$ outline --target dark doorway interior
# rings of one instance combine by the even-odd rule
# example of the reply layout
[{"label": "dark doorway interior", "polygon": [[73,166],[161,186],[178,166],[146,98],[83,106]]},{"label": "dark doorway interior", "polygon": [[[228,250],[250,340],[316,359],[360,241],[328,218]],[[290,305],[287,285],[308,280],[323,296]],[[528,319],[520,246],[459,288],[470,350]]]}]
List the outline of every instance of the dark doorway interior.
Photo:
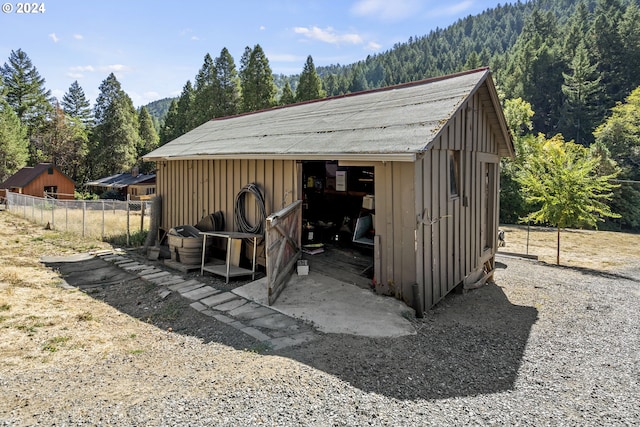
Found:
[{"label": "dark doorway interior", "polygon": [[[375,232],[371,220],[375,214],[374,197],[374,167],[339,166],[337,161],[305,161],[303,165],[303,234],[302,238],[304,258],[309,260],[310,268],[336,278],[365,287],[370,287],[373,277],[373,236]],[[371,244],[364,244],[353,241],[358,227],[361,229],[359,235],[370,236]],[[363,229],[365,223],[370,225]],[[366,216],[365,220],[357,220]]]}]

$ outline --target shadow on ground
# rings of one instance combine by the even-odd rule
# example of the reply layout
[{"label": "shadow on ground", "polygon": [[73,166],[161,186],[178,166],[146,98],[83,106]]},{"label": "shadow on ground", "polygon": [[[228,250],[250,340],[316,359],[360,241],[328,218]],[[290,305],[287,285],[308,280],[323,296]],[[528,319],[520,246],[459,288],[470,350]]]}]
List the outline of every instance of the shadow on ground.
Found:
[{"label": "shadow on ground", "polygon": [[[96,299],[106,302],[120,311],[163,329],[172,327],[175,332],[200,338],[205,342],[217,342],[239,349],[257,349],[264,354],[274,354],[290,358],[339,378],[364,391],[384,395],[398,400],[437,399],[503,392],[513,389],[532,326],[537,321],[538,311],[533,307],[512,305],[500,287],[492,283],[467,293],[451,295],[432,310],[427,311],[424,318],[413,320],[418,334],[396,338],[372,338],[341,334],[320,334],[314,341],[298,346],[275,351],[262,347],[258,341],[189,307],[189,301],[174,293],[164,299],[160,297],[155,286],[147,283],[105,261],[95,259],[76,263],[48,264],[59,271],[68,283],[83,290]],[[507,268],[507,262],[498,264],[498,268]]]}]

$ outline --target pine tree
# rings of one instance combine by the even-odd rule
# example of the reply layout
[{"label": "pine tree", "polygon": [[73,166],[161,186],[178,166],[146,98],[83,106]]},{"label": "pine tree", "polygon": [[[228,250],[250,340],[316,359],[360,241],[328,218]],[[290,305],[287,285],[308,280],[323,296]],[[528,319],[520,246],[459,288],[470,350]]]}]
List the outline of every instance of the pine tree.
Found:
[{"label": "pine tree", "polygon": [[196,127],[215,117],[215,77],[216,71],[212,57],[207,53],[204,58],[203,64],[196,77],[194,89],[194,97],[190,112],[190,118],[188,121],[192,126]]},{"label": "pine tree", "polygon": [[574,57],[570,65],[571,74],[563,73],[564,81],[562,91],[565,96],[566,113],[562,115],[564,126],[563,134],[567,137],[574,139],[576,143],[587,146],[593,141],[592,134],[596,120],[600,112],[598,107],[600,102],[600,78],[596,73],[597,64],[590,64],[587,51],[582,42],[576,48]]},{"label": "pine tree", "polygon": [[89,101],[88,101],[82,88],[76,79],[71,85],[67,93],[63,96],[61,105],[65,113],[70,116],[78,119],[87,127],[91,126],[93,120]]},{"label": "pine tree", "polygon": [[192,117],[191,110],[193,106],[195,94],[190,79],[185,85],[180,96],[177,101],[175,114],[176,114],[174,121],[171,125],[173,129],[172,132],[172,140],[183,134],[191,130],[197,126],[194,122],[191,121]]},{"label": "pine tree", "polygon": [[92,174],[97,177],[128,171],[136,164],[138,148],[140,144],[140,137],[138,131],[138,121],[136,112],[130,97],[122,89],[113,72],[100,86],[100,91],[95,108],[96,126],[92,148]]},{"label": "pine tree", "polygon": [[226,47],[221,50],[220,56],[216,58],[214,65],[215,69],[214,90],[215,95],[213,117],[225,117],[238,113],[240,106],[240,83],[234,60]]},{"label": "pine tree", "polygon": [[180,119],[178,111],[178,104],[174,98],[171,103],[162,127],[160,131],[160,139],[159,144],[163,145],[171,141],[181,135],[180,130]]},{"label": "pine tree", "polygon": [[296,101],[299,102],[322,98],[326,95],[322,88],[322,83],[318,75],[311,55],[309,55],[301,73],[299,82],[296,88]]},{"label": "pine tree", "polygon": [[[7,178],[26,165],[28,157],[28,142],[26,128],[21,124],[20,120],[9,104],[5,100],[3,96],[0,96],[0,182],[4,182]],[[0,95],[2,95],[2,90],[0,90]]]},{"label": "pine tree", "polygon": [[287,80],[284,87],[283,88],[281,96],[279,101],[279,105],[287,105],[291,104],[295,102],[295,97],[290,85],[289,81]]},{"label": "pine tree", "polygon": [[242,67],[240,71],[240,81],[242,93],[242,109],[246,112],[260,110],[272,107],[275,103],[276,88],[274,83],[273,74],[267,58],[259,43],[251,50],[247,47],[243,56]]},{"label": "pine tree", "polygon": [[142,156],[157,148],[159,141],[159,137],[154,126],[152,118],[145,107],[142,107],[139,112],[138,119],[138,123],[139,127],[138,132],[140,136],[140,144],[137,155],[139,160],[139,169],[141,173],[146,173],[155,169],[155,164],[148,162],[142,162]]},{"label": "pine tree", "polygon": [[49,99],[52,93],[44,87],[45,79],[41,77],[35,66],[34,66],[26,53],[20,49],[16,51],[11,51],[9,62],[0,67],[0,73],[3,79],[5,88],[5,99],[15,112],[22,123],[26,125],[28,134],[31,135],[43,123],[45,116],[52,108]]}]

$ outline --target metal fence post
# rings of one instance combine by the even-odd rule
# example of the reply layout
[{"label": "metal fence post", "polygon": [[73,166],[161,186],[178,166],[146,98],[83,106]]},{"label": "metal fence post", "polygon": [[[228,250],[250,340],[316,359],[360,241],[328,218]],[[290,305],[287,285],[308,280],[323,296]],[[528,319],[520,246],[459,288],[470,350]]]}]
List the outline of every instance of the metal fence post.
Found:
[{"label": "metal fence post", "polygon": [[85,237],[85,233],[86,215],[86,200],[83,200],[82,205],[83,208],[82,213],[82,237]]},{"label": "metal fence post", "polygon": [[127,224],[126,237],[126,243],[128,247],[130,244],[130,196],[128,193],[126,203],[127,203],[126,207],[127,215],[127,219],[126,226]]},{"label": "metal fence post", "polygon": [[104,240],[105,236],[105,203],[104,199],[101,200],[102,210],[102,230],[101,234],[102,236],[102,240]]}]

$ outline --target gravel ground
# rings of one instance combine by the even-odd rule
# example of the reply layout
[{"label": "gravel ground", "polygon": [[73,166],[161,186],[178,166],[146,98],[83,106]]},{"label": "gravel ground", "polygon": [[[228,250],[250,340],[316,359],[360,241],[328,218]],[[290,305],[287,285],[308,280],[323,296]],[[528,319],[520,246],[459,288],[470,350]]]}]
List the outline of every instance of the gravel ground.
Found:
[{"label": "gravel ground", "polygon": [[450,297],[415,322],[417,335],[395,339],[378,339],[328,334],[304,345],[276,352],[256,347],[243,350],[244,341],[229,342],[220,337],[221,325],[206,317],[219,335],[170,333],[122,310],[111,321],[102,320],[103,331],[133,324],[138,330],[137,346],[143,346],[144,351],[84,351],[69,360],[25,366],[0,363],[0,425],[117,426],[433,426],[452,425],[619,426],[640,424],[640,263],[609,273],[557,267],[531,261],[499,256],[495,282],[474,291]]}]

